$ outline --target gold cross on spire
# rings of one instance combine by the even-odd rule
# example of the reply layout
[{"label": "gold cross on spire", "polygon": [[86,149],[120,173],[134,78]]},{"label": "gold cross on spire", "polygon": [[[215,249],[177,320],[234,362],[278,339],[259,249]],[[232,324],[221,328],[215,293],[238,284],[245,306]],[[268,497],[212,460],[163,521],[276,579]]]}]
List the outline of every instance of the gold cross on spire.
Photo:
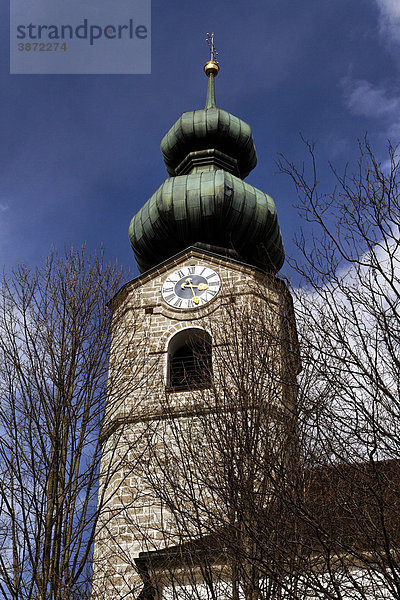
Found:
[{"label": "gold cross on spire", "polygon": [[212,34],[208,33],[206,35],[206,41],[209,47],[210,51],[210,61],[214,62],[218,64],[217,57],[219,53],[216,51],[214,41],[214,32],[210,33]]},{"label": "gold cross on spire", "polygon": [[215,48],[214,39],[214,33],[207,33],[206,41],[210,49],[210,60],[206,63],[204,67],[204,71],[208,78],[208,86],[207,93],[205,109],[216,107],[215,99],[215,93],[214,78],[218,75],[219,69],[219,64],[217,60],[218,53]]},{"label": "gold cross on spire", "polygon": [[214,39],[214,32],[206,34],[206,41],[209,47],[210,51],[210,59],[203,68],[207,76],[210,77],[211,75],[214,77],[218,74],[219,70],[219,63],[217,59],[218,53],[215,48]]}]

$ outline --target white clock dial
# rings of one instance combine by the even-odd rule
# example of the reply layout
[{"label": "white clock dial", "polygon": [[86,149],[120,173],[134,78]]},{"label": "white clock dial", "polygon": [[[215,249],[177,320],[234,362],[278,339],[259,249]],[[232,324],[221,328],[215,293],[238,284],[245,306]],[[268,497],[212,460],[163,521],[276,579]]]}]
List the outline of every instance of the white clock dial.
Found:
[{"label": "white clock dial", "polygon": [[221,280],[218,274],[210,268],[203,265],[192,265],[183,267],[171,274],[164,282],[162,286],[162,296],[166,303],[174,308],[179,309],[198,308],[209,302],[216,296],[220,289],[221,285]]}]

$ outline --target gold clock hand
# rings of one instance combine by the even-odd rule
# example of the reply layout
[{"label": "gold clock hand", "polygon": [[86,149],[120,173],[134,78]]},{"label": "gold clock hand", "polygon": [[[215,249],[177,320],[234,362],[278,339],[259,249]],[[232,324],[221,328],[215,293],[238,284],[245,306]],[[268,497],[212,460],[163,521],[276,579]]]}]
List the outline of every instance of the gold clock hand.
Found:
[{"label": "gold clock hand", "polygon": [[200,283],[197,285],[192,284],[192,278],[188,278],[185,283],[181,284],[181,289],[185,289],[188,287],[192,288],[191,289],[193,294],[195,293],[192,291],[196,288],[200,291],[204,291],[208,289],[208,284],[204,283]]},{"label": "gold clock hand", "polygon": [[187,278],[185,282],[181,284],[181,289],[185,289],[187,287],[191,287],[192,278]]},{"label": "gold clock hand", "polygon": [[198,286],[193,286],[192,282],[192,278],[188,278],[187,277],[186,282],[187,283],[181,284],[181,288],[184,289],[187,287],[189,287],[191,290],[194,298],[195,297],[196,297],[195,293],[194,288]]}]

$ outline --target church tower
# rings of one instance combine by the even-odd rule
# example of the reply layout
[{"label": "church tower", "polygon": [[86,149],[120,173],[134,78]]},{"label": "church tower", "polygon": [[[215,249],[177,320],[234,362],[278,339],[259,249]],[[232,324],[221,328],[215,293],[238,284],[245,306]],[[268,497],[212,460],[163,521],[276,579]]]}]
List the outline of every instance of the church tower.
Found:
[{"label": "church tower", "polygon": [[211,59],[204,68],[208,81],[205,109],[185,112],[160,142],[168,177],[130,222],[129,237],[141,275],[124,286],[109,304],[113,314],[113,336],[110,357],[108,407],[104,421],[98,521],[93,566],[93,598],[160,598],[170,589],[173,572],[183,586],[205,583],[200,563],[193,564],[194,547],[219,535],[219,558],[211,560],[213,572],[226,579],[230,577],[222,556],[230,541],[223,536],[242,511],[235,507],[237,485],[251,510],[265,506],[268,496],[264,465],[268,465],[268,479],[289,467],[295,445],[283,429],[294,413],[298,359],[291,298],[283,282],[275,276],[285,259],[275,205],[271,197],[244,181],[257,162],[250,125],[215,105],[215,79],[219,71],[212,40]]}]

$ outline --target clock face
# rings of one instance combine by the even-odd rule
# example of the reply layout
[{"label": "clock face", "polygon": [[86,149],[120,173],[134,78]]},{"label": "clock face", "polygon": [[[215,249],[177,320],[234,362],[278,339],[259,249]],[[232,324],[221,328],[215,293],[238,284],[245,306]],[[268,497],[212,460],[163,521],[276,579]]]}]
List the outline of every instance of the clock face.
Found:
[{"label": "clock face", "polygon": [[185,266],[171,274],[164,282],[162,288],[162,296],[166,303],[177,309],[197,308],[203,306],[214,298],[218,292],[221,286],[221,281],[219,276],[215,271],[208,267],[201,265],[195,265],[191,266]]}]

